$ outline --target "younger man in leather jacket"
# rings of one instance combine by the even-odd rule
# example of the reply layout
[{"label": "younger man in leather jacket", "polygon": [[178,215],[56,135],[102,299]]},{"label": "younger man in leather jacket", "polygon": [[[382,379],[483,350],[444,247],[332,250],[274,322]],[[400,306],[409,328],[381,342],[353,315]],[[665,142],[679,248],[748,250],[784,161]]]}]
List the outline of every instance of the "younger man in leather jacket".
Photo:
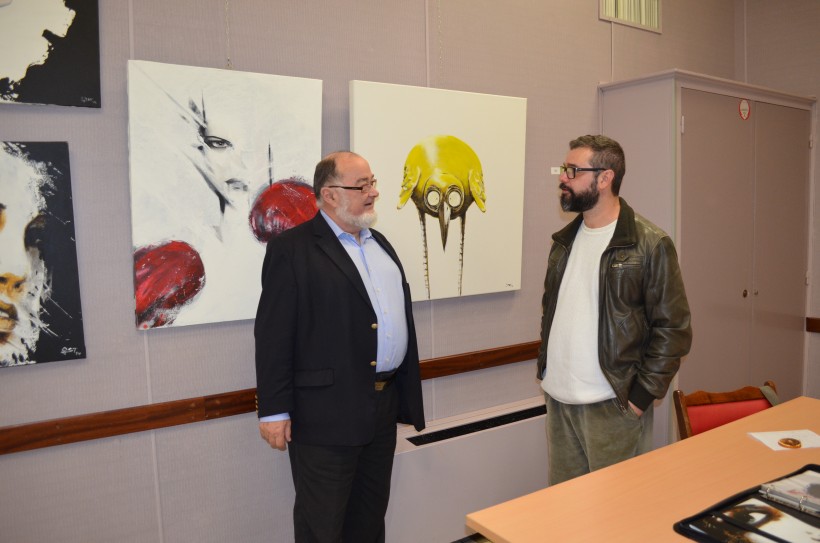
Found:
[{"label": "younger man in leather jacket", "polygon": [[673,242],[665,232],[632,210],[618,194],[625,171],[625,156],[620,144],[608,137],[584,135],[572,141],[559,177],[562,209],[580,214],[554,236],[546,276],[537,378],[542,379],[547,405],[547,438],[549,454],[549,480],[552,485],[646,452],[652,448],[653,400],[663,398],[683,356],[689,352],[692,336],[689,307]]}]

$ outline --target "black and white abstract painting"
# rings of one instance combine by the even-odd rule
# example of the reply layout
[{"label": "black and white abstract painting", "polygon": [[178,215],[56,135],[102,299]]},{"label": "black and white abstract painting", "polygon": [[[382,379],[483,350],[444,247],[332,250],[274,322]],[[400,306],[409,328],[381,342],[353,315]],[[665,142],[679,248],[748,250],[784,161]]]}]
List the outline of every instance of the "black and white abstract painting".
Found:
[{"label": "black and white abstract painting", "polygon": [[133,60],[128,62],[129,138],[136,325],[141,329],[253,319],[261,290],[261,264],[269,236],[313,217],[317,211],[310,180],[321,154],[322,81],[318,80]]},{"label": "black and white abstract painting", "polygon": [[99,35],[99,18],[97,0],[0,0],[0,103],[43,104],[101,108]]},{"label": "black and white abstract painting", "polygon": [[85,358],[85,349],[77,261],[68,144],[64,142],[0,142],[0,367]]}]

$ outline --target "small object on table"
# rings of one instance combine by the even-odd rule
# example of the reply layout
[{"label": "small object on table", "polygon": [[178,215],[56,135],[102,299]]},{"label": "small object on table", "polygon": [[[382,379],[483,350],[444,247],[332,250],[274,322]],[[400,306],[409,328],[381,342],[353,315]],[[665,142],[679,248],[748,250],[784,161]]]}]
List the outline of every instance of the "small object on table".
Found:
[{"label": "small object on table", "polygon": [[800,448],[802,445],[801,441],[795,438],[785,437],[778,440],[778,444],[783,447],[793,449]]}]

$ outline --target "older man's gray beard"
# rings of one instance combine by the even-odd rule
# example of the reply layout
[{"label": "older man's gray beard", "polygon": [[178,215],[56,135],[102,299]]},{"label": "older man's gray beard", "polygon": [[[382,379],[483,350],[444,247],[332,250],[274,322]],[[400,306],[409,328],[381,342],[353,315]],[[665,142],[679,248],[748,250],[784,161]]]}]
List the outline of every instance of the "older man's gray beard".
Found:
[{"label": "older man's gray beard", "polygon": [[353,215],[349,210],[349,203],[345,200],[336,210],[337,214],[342,221],[361,230],[367,229],[371,227],[376,223],[377,217],[377,212],[374,210],[357,215]]}]

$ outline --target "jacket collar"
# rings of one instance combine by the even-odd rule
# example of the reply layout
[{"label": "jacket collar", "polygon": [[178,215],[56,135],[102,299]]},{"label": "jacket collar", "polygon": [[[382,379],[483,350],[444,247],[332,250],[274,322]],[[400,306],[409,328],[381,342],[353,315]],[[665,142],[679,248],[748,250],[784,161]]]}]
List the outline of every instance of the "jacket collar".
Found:
[{"label": "jacket collar", "polygon": [[[314,238],[318,247],[326,253],[329,257],[353,284],[362,297],[370,303],[370,299],[365,286],[355,265],[335,233],[319,211],[310,222]],[[372,237],[397,265],[402,277],[402,283],[407,282],[397,254],[381,233],[371,227],[369,231]]]},{"label": "jacket collar", "polygon": [[311,225],[315,241],[317,245],[334,263],[351,282],[362,297],[370,304],[370,299],[365,286],[355,265],[337,237],[320,212],[319,211],[311,221]]},{"label": "jacket collar", "polygon": [[[637,241],[637,232],[635,224],[635,216],[634,211],[623,198],[619,198],[620,202],[620,209],[614,233],[608,247],[634,245]],[[570,249],[583,220],[583,216],[579,213],[569,224],[559,231],[553,234],[553,240],[567,248]]]}]

